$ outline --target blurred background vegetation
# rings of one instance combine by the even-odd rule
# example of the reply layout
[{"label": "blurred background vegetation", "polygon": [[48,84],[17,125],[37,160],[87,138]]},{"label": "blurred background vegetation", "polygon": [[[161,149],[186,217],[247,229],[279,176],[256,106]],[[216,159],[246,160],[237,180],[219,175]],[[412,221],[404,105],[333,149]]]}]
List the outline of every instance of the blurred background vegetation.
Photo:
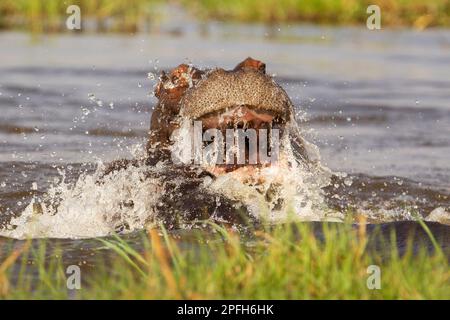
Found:
[{"label": "blurred background vegetation", "polygon": [[440,26],[450,27],[450,0],[174,0],[167,2],[160,0],[74,0],[70,1],[60,0],[0,0],[0,29],[20,29],[35,32],[56,32],[65,31],[65,21],[68,16],[66,12],[67,7],[72,4],[79,5],[81,9],[83,30],[101,32],[128,32],[147,31],[158,28],[161,17],[161,12],[158,8],[169,5],[178,6],[200,21],[216,20],[223,21],[254,22],[267,24],[284,23],[312,23],[345,25],[364,24],[368,16],[366,9],[371,4],[376,4],[380,6],[382,14],[382,27],[406,26],[421,29]]}]

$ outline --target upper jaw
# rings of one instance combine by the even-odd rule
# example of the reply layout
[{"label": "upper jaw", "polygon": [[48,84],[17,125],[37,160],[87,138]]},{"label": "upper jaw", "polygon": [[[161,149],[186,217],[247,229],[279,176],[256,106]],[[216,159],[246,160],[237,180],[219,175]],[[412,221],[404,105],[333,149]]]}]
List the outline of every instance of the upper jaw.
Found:
[{"label": "upper jaw", "polygon": [[181,99],[180,104],[180,115],[187,118],[196,119],[203,117],[208,114],[219,113],[237,106],[246,106],[269,113],[277,114],[285,123],[291,118],[293,109],[291,101],[284,90],[270,77],[259,71],[251,69],[243,69],[228,71],[221,69],[216,69],[211,71],[187,90]]},{"label": "upper jaw", "polygon": [[201,70],[189,65],[182,64],[167,73],[160,74],[160,80],[155,89],[155,95],[158,99],[160,105],[167,109],[171,110],[171,118],[178,116],[193,119],[197,119],[211,113],[218,112],[237,106],[249,106],[262,111],[275,113],[285,122],[291,119],[293,114],[293,106],[286,92],[269,76],[265,72],[266,65],[262,62],[249,57],[241,62],[232,70],[217,69],[207,70]]}]

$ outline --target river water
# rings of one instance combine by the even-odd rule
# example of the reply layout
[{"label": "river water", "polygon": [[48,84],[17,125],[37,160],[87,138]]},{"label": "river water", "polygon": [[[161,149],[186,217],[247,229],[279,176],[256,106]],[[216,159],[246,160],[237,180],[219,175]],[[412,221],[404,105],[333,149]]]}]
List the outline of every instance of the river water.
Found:
[{"label": "river water", "polygon": [[[86,218],[87,212],[102,210],[102,218],[110,211],[114,198],[131,185],[111,185],[100,190],[88,181],[98,164],[122,158],[132,158],[141,152],[146,140],[151,113],[156,100],[152,93],[160,72],[182,63],[192,63],[198,66],[231,68],[240,61],[249,56],[266,62],[268,72],[284,87],[296,106],[300,120],[299,125],[306,139],[318,146],[323,165],[339,175],[342,181],[333,181],[325,188],[329,206],[343,214],[349,205],[367,214],[373,222],[413,219],[414,212],[426,217],[433,212],[434,220],[449,221],[450,206],[450,30],[433,30],[421,32],[401,30],[370,31],[366,29],[306,26],[282,26],[269,29],[262,26],[224,25],[212,23],[202,28],[188,26],[180,33],[124,35],[64,35],[42,36],[36,39],[26,34],[9,32],[0,34],[0,235],[17,238],[32,237],[82,238],[106,235],[117,230],[101,227],[95,232],[96,223]],[[62,218],[41,219],[42,226],[35,228],[24,227],[32,210],[31,202],[50,192],[65,199]],[[141,214],[145,207],[127,214]],[[58,232],[51,230],[51,224],[57,224]],[[127,191],[135,197],[138,191]],[[151,202],[147,195],[139,195]],[[79,221],[78,228],[70,228]]]}]

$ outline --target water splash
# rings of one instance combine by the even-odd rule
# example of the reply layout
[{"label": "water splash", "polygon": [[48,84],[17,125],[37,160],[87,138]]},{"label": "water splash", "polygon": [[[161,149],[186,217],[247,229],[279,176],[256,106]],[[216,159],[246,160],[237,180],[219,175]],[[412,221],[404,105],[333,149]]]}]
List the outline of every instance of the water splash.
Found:
[{"label": "water splash", "polygon": [[[114,232],[131,231],[143,228],[153,217],[153,211],[152,204],[154,204],[161,189],[157,179],[153,179],[146,176],[148,168],[142,167],[131,167],[116,171],[106,176],[101,177],[105,167],[100,163],[94,174],[84,174],[79,177],[75,184],[65,183],[65,173],[62,171],[62,181],[49,189],[43,200],[33,199],[20,216],[10,221],[10,230],[3,230],[0,235],[15,238],[25,238],[29,237],[36,238],[44,237],[49,238],[81,238],[105,236]],[[154,171],[159,169],[155,166]]]},{"label": "water splash", "polygon": [[[105,165],[100,162],[93,174],[82,173],[74,183],[66,182],[66,172],[60,171],[62,179],[49,188],[42,199],[33,198],[31,202],[19,216],[11,220],[7,229],[0,231],[1,236],[23,239],[28,238],[86,238],[106,236],[116,232],[125,233],[142,229],[148,225],[163,220],[159,208],[170,205],[163,203],[167,196],[187,202],[195,200],[183,197],[183,191],[167,195],[170,190],[166,185],[169,180],[171,184],[182,185],[190,176],[176,176],[172,162],[158,162],[155,166],[146,165],[143,160],[136,160],[133,165],[129,165],[105,175]],[[210,195],[201,203],[194,203],[195,210],[203,205],[218,206],[221,199],[230,199],[240,206],[244,206],[252,217],[270,223],[279,223],[291,219],[307,221],[343,221],[346,217],[346,211],[330,207],[325,188],[334,188],[331,197],[342,197],[335,190],[345,193],[348,188],[357,188],[358,181],[344,173],[335,173],[321,164],[317,146],[303,139],[301,130],[296,123],[289,123],[280,141],[282,146],[278,163],[274,166],[259,169],[244,178],[237,170],[211,179],[208,174],[201,178],[201,183],[196,184],[199,193],[205,192]],[[381,197],[377,208],[372,208],[359,198],[357,213],[366,216],[372,221],[412,220],[416,218],[407,207],[384,205]],[[184,123],[174,137],[173,151],[181,154],[190,147],[191,142],[187,137],[190,126]],[[145,159],[146,151],[142,145],[137,145],[130,149],[133,159]],[[448,220],[448,212],[443,208],[439,208],[429,219],[435,221],[444,218]],[[343,184],[334,184],[332,177],[339,177]],[[403,180],[396,180],[393,184],[399,187],[404,184]],[[196,167],[197,172],[206,171],[207,168]]]},{"label": "water splash", "polygon": [[[256,169],[250,174],[244,174],[239,170],[218,176],[208,184],[209,190],[243,204],[252,216],[272,223],[286,221],[287,218],[314,221],[323,220],[342,221],[344,215],[327,207],[322,188],[330,184],[330,178],[333,173],[320,163],[320,156],[317,146],[303,139],[297,123],[288,123],[280,140],[281,148],[280,157],[276,165],[268,167]],[[173,142],[172,152],[180,160],[185,163],[192,159],[192,126],[189,120],[183,120],[179,129],[172,138]],[[208,170],[207,164],[203,169]]]}]

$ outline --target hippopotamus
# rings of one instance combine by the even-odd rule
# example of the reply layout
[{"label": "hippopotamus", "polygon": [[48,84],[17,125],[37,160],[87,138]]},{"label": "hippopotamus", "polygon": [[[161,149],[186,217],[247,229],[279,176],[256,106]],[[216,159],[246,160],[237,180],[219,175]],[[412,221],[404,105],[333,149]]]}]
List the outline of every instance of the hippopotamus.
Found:
[{"label": "hippopotamus", "polygon": [[[161,163],[168,164],[167,170],[157,172],[164,189],[154,208],[168,229],[177,228],[184,224],[200,220],[212,218],[222,223],[232,223],[257,225],[261,222],[250,214],[246,205],[234,199],[204,187],[205,180],[217,179],[225,175],[231,175],[247,182],[262,168],[273,165],[273,163],[249,163],[250,148],[246,148],[246,159],[241,163],[224,163],[212,165],[203,165],[174,163],[173,154],[177,141],[174,136],[182,137],[186,132],[180,132],[185,122],[199,122],[201,134],[212,128],[222,132],[232,128],[253,129],[257,131],[277,129],[282,136],[289,130],[289,136],[280,144],[291,149],[302,170],[316,170],[314,156],[308,148],[308,144],[297,131],[295,115],[293,104],[286,92],[272,77],[266,74],[266,65],[262,62],[249,57],[230,70],[219,68],[202,70],[190,65],[182,64],[168,72],[163,72],[155,89],[155,95],[158,101],[151,116],[148,140],[146,146],[146,155],[143,159],[115,161],[104,171],[105,175],[129,166],[147,166],[151,169]],[[397,231],[400,244],[414,232],[423,230],[416,222],[381,223],[382,230]],[[434,223],[427,223],[428,227],[437,233],[440,245],[448,249],[449,227]],[[338,183],[339,177],[331,174],[329,182],[318,186],[319,190]],[[433,247],[427,237],[420,236],[422,240],[427,241],[427,247]],[[154,171],[149,170],[148,177],[155,176]],[[333,197],[329,197],[327,205],[332,205]],[[376,229],[369,227],[368,231],[371,233]],[[319,176],[311,176],[316,181]],[[261,143],[254,150],[261,148]],[[332,189],[332,194],[339,192]]]},{"label": "hippopotamus", "polygon": [[[213,217],[223,221],[234,221],[248,218],[246,207],[237,201],[209,191],[202,187],[205,177],[212,179],[230,173],[242,180],[253,177],[260,168],[270,166],[272,162],[262,163],[249,163],[248,145],[246,145],[246,158],[240,163],[226,163],[209,166],[199,166],[173,163],[172,155],[174,143],[173,136],[186,120],[200,122],[202,132],[213,128],[223,132],[231,128],[244,130],[253,129],[258,132],[275,130],[283,136],[286,127],[294,118],[293,104],[284,89],[270,76],[266,74],[266,65],[262,62],[249,57],[230,70],[219,68],[204,70],[188,65],[182,64],[168,72],[162,72],[158,83],[155,88],[155,95],[158,101],[151,116],[149,134],[146,149],[147,156],[142,160],[118,160],[109,165],[103,174],[131,166],[139,166],[144,164],[150,167],[163,163],[169,164],[171,169],[158,174],[164,185],[165,191],[155,208],[172,227],[181,215],[184,221]],[[300,135],[290,139],[289,143],[301,160],[307,163],[310,159]],[[258,136],[258,146],[252,151],[259,151],[262,140]],[[268,155],[271,151],[271,146],[267,145],[265,149]],[[265,142],[270,143],[270,137]],[[177,183],[172,182],[177,177]],[[259,155],[254,158],[260,159]]]},{"label": "hippopotamus", "polygon": [[[262,129],[275,127],[282,131],[284,126],[294,118],[293,105],[286,92],[265,72],[266,68],[265,64],[250,57],[239,63],[233,70],[226,70],[219,68],[208,70],[201,70],[183,63],[168,73],[162,73],[160,81],[156,87],[155,94],[159,101],[152,115],[149,137],[147,147],[149,159],[156,161],[163,159],[168,159],[169,149],[173,142],[171,138],[175,130],[179,129],[182,119],[188,119],[201,122],[203,131],[207,129],[215,128],[223,131],[228,128]],[[249,164],[242,166],[231,165],[225,166],[214,166],[211,171],[217,174],[240,169],[248,172]],[[306,158],[306,152],[301,150],[302,156]],[[302,144],[298,143],[296,147],[302,149]]]}]

